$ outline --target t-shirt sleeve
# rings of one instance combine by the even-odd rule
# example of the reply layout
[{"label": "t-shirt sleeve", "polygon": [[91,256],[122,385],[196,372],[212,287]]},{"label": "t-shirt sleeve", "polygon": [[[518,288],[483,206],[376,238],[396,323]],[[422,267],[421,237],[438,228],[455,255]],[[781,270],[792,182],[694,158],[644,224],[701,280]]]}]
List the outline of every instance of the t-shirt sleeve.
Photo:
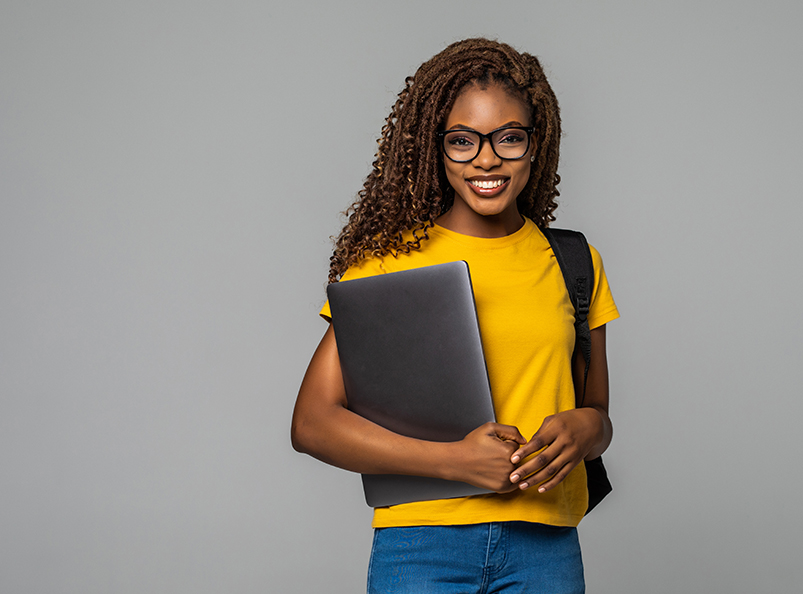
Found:
[{"label": "t-shirt sleeve", "polygon": [[[373,276],[387,272],[381,258],[369,258],[349,267],[338,282],[343,282],[351,280]],[[327,321],[331,323],[331,311],[328,299],[318,314]]]},{"label": "t-shirt sleeve", "polygon": [[328,300],[327,299],[319,313],[319,314],[322,318],[329,322],[331,322],[331,312]]},{"label": "t-shirt sleeve", "polygon": [[592,329],[599,327],[619,317],[619,313],[613,298],[604,269],[602,259],[599,253],[593,246],[589,246],[591,251],[595,274],[595,280],[593,293],[588,316],[589,328]]}]

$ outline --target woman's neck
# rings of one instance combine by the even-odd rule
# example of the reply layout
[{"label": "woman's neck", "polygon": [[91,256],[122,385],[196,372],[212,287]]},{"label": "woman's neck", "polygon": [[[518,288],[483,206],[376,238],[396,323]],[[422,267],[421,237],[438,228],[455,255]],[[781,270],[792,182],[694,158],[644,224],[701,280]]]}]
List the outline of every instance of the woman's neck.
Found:
[{"label": "woman's neck", "polygon": [[475,213],[468,214],[453,208],[434,220],[438,225],[454,232],[464,235],[482,238],[496,238],[508,236],[519,230],[524,224],[524,218],[517,212],[502,213],[498,215],[486,216],[479,216]]}]

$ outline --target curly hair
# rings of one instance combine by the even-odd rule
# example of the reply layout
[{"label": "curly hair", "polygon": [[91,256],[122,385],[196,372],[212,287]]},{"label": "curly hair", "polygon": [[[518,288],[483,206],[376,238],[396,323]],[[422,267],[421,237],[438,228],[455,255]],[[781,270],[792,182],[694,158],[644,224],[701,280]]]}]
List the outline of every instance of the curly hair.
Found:
[{"label": "curly hair", "polygon": [[535,157],[527,184],[517,198],[518,211],[541,227],[546,227],[553,221],[560,178],[557,172],[559,158],[560,118],[557,100],[536,57],[526,53],[520,53],[507,44],[482,38],[474,38],[453,43],[419,67],[414,76],[408,77],[381,131],[373,167],[355,201],[346,212],[348,221],[338,237],[330,261],[329,282],[336,282],[347,268],[365,257],[403,254],[420,248],[436,218],[447,211],[454,202],[454,190],[447,181],[436,132],[442,128],[455,101],[463,89],[472,84],[478,84],[484,88],[492,84],[500,85],[530,106],[537,145]]}]

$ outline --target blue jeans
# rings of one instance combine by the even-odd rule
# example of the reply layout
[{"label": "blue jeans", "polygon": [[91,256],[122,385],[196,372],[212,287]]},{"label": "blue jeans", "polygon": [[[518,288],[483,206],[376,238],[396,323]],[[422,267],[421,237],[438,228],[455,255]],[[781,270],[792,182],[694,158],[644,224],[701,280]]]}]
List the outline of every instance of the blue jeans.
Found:
[{"label": "blue jeans", "polygon": [[582,561],[576,529],[521,522],[504,522],[469,525],[386,528],[376,529],[368,572],[368,594],[483,594],[506,593],[582,594],[585,590]]}]

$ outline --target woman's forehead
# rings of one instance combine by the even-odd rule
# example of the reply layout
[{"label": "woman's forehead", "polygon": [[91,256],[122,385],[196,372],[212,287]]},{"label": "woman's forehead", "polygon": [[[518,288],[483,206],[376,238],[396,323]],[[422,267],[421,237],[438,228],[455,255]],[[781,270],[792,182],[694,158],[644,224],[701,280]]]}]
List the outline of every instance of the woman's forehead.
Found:
[{"label": "woman's forehead", "polygon": [[445,128],[461,124],[478,130],[482,127],[492,126],[491,130],[505,124],[518,125],[530,125],[530,108],[522,99],[500,85],[496,84],[483,85],[473,84],[463,88],[446,116]]}]

